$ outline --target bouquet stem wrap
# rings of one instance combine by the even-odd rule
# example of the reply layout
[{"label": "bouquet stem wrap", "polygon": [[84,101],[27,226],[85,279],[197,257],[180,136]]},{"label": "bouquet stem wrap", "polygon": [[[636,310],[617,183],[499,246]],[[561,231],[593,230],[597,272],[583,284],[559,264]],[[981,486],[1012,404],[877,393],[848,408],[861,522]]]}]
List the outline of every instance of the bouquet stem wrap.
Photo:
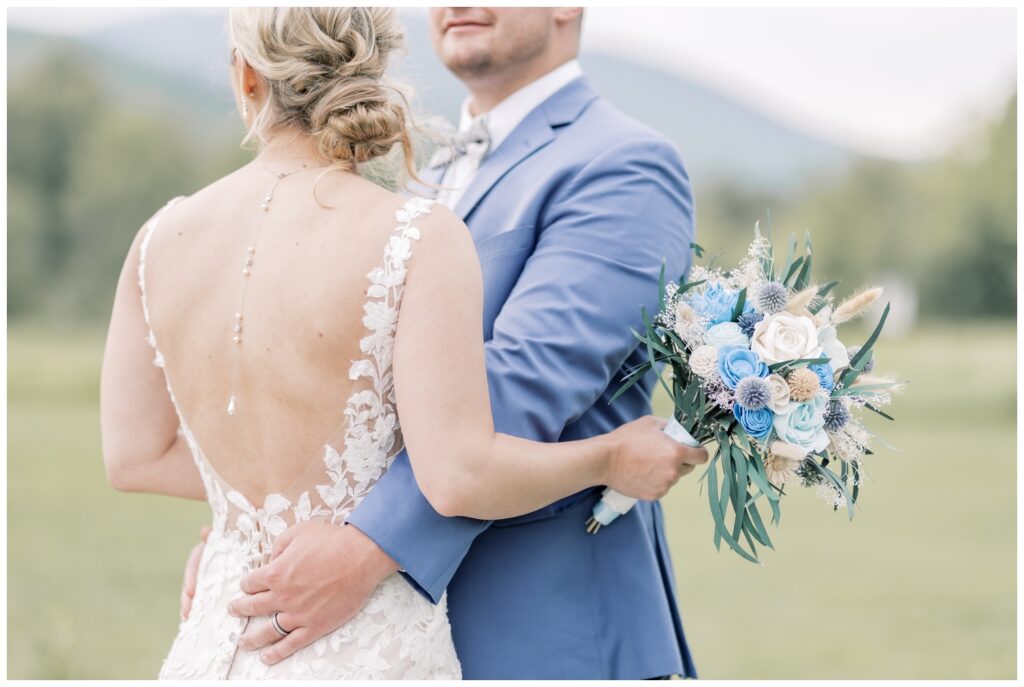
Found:
[{"label": "bouquet stem wrap", "polygon": [[[602,498],[595,506],[586,524],[587,530],[591,535],[597,533],[601,527],[609,524],[620,516],[628,512],[636,503],[637,499],[622,494],[609,487],[603,493]],[[681,444],[695,448],[701,445],[674,417],[669,419],[668,423],[663,432],[672,439]]]}]

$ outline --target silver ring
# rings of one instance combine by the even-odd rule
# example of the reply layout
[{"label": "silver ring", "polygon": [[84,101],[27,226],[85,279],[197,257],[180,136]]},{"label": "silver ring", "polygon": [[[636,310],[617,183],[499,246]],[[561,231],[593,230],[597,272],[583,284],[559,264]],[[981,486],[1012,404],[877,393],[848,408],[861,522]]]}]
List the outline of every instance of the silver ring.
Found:
[{"label": "silver ring", "polygon": [[277,633],[283,637],[289,636],[290,631],[286,631],[281,625],[278,620],[278,616],[280,612],[275,612],[271,619],[271,623],[274,629]]}]

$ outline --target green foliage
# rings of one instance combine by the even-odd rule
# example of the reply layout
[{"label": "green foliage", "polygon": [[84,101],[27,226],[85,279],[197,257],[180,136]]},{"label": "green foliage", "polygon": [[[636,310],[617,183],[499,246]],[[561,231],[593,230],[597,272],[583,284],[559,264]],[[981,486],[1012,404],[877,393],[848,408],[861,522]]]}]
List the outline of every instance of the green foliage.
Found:
[{"label": "green foliage", "polygon": [[150,115],[128,112],[113,112],[96,123],[89,136],[71,151],[69,186],[63,200],[71,249],[64,276],[66,291],[74,291],[76,310],[91,318],[100,319],[109,312],[111,297],[127,250],[140,226],[171,197],[192,192],[196,183],[195,159],[184,133],[179,129]]},{"label": "green foliage", "polygon": [[189,193],[233,168],[248,155],[237,150],[237,143],[226,140],[219,146],[199,146],[182,123],[162,115],[159,109],[117,105],[98,80],[89,59],[74,49],[60,48],[21,68],[10,82],[8,96],[8,316],[14,318],[31,315],[36,319],[103,321],[108,314],[120,268],[133,237],[143,222],[174,195]]},{"label": "green foliage", "polygon": [[713,244],[718,263],[733,264],[741,256],[749,240],[751,221],[771,211],[783,232],[811,230],[816,238],[815,273],[832,275],[843,284],[858,284],[895,275],[908,279],[918,289],[922,314],[935,317],[1012,316],[1016,310],[1016,96],[1012,97],[1002,117],[979,130],[947,156],[930,162],[902,163],[872,159],[859,160],[843,175],[819,180],[788,196],[771,196],[728,185],[702,187],[697,178],[698,239],[708,246]]},{"label": "green foliage", "polygon": [[[8,93],[8,315],[13,318],[104,320],[120,264],[131,237],[145,219],[173,195],[191,192],[245,162],[251,155],[238,149],[237,129],[229,125],[232,104],[226,99],[222,111],[212,112],[208,101],[189,116],[190,93],[178,81],[153,77],[108,83],[94,56],[71,44],[54,42],[11,69]],[[977,133],[956,152],[935,162],[911,164],[862,159],[843,174],[809,183],[793,194],[778,196],[728,184],[708,186],[696,178],[699,239],[712,247],[709,261],[732,264],[747,245],[752,220],[773,211],[783,232],[813,230],[818,247],[815,269],[853,285],[895,273],[908,278],[920,289],[922,312],[935,316],[1013,315],[1016,305],[1016,98],[1012,99],[1003,118]],[[393,187],[399,171],[393,158],[368,167],[365,175]],[[430,145],[422,145],[417,153],[427,155]]]},{"label": "green foliage", "polygon": [[71,151],[83,140],[100,114],[102,98],[99,88],[71,53],[57,52],[28,69],[10,83],[8,95],[8,227],[10,239],[8,257],[11,298],[8,303],[9,313],[16,315],[40,306],[48,290],[52,288],[54,275],[61,272],[70,254],[71,244],[63,208],[63,199],[70,184],[71,170]]}]

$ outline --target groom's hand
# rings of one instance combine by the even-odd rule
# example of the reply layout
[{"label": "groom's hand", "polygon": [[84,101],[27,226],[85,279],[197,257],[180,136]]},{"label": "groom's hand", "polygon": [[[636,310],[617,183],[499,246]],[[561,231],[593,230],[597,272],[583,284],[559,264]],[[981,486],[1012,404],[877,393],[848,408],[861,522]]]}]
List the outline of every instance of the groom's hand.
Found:
[{"label": "groom's hand", "polygon": [[239,642],[247,650],[260,650],[260,658],[266,664],[273,665],[346,623],[363,607],[372,592],[383,579],[400,567],[368,537],[352,525],[337,526],[321,521],[307,521],[293,526],[276,538],[271,562],[241,580],[243,596],[229,603],[229,612],[237,616],[271,616],[278,612],[278,622],[289,634],[282,638],[267,619],[251,623]]}]

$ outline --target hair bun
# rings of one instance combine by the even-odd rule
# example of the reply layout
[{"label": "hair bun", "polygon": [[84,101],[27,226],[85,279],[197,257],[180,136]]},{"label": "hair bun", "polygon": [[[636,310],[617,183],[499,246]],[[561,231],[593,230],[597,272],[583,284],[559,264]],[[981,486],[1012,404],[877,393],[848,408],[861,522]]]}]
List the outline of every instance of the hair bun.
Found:
[{"label": "hair bun", "polygon": [[357,165],[387,154],[394,146],[408,136],[407,115],[405,110],[378,81],[368,78],[341,79],[319,98],[309,115],[311,132],[322,154],[329,159],[350,160]]},{"label": "hair bun", "polygon": [[232,41],[248,64],[267,81],[270,93],[267,106],[259,113],[251,128],[256,135],[279,126],[295,127],[312,136],[321,154],[331,163],[354,167],[389,153],[397,143],[412,157],[407,108],[401,92],[384,79],[390,53],[404,45],[404,36],[395,9],[380,7],[280,7],[276,8],[233,8],[229,20]]}]

